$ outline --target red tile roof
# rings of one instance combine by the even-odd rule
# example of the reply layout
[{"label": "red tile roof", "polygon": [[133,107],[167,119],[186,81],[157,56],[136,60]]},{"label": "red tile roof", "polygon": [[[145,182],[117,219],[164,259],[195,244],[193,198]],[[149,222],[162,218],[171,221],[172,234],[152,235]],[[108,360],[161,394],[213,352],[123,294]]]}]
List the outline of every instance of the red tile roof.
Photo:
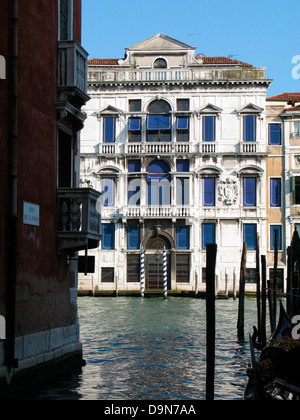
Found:
[{"label": "red tile roof", "polygon": [[[202,56],[198,58],[203,60],[203,64],[206,65],[236,65],[246,67],[253,67],[252,65],[238,60],[233,60],[227,57],[217,56],[219,57],[208,57]],[[96,58],[88,60],[88,64],[90,65],[109,66],[117,66],[118,64],[119,59],[99,59]]]},{"label": "red tile roof", "polygon": [[287,93],[289,92],[285,93],[284,93],[273,96],[266,99],[268,101],[282,101],[286,102],[290,101],[292,102],[296,102],[300,101],[300,94],[299,92],[295,92]]},{"label": "red tile roof", "polygon": [[89,65],[99,65],[108,66],[112,65],[114,66],[118,65],[118,63],[119,59],[89,59],[88,62]]},{"label": "red tile roof", "polygon": [[237,60],[233,60],[227,57],[220,56],[214,57],[210,57],[203,56],[199,57],[203,60],[203,64],[206,65],[240,65],[244,67],[253,67],[253,65],[246,63],[242,61]]}]

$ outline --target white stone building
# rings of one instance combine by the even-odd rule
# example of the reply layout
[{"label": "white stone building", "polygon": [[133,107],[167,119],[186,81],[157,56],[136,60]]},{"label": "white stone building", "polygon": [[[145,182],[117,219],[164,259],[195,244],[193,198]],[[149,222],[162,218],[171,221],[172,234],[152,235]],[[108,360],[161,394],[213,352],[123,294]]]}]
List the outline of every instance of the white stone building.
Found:
[{"label": "white stone building", "polygon": [[220,289],[224,289],[225,275],[231,290],[235,273],[238,281],[243,241],[248,244],[247,263],[249,288],[254,280],[256,238],[258,233],[261,254],[267,251],[266,234],[267,216],[266,171],[267,144],[266,133],[266,93],[271,81],[265,78],[265,68],[258,68],[243,62],[223,57],[195,56],[195,48],[160,34],[126,49],[125,60],[93,59],[89,61],[88,82],[88,93],[91,99],[85,108],[87,118],[81,141],[81,186],[90,186],[103,192],[102,213],[102,241],[99,249],[90,253],[96,257],[96,272],[79,278],[79,289],[96,290],[140,290],[140,250],[145,249],[146,289],[162,289],[162,249],[167,248],[168,257],[169,289],[190,291],[205,290],[206,244],[214,241],[218,244],[217,271]]}]

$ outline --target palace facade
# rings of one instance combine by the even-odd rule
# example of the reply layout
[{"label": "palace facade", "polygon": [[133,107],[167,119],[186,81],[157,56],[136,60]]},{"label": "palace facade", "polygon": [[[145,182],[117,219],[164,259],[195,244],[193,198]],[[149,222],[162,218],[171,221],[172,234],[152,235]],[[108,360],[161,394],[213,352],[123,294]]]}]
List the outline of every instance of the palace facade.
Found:
[{"label": "palace facade", "polygon": [[[266,233],[269,246],[267,253],[267,261],[269,268],[274,265],[274,245],[275,232],[278,231],[278,255],[277,286],[280,290],[285,289],[285,284],[287,260],[287,249],[290,245],[295,231],[300,235],[300,197],[299,192],[300,182],[300,93],[282,93],[268,98],[266,104],[268,157],[267,158],[267,178],[268,182],[267,199],[269,203],[267,215],[268,220]],[[298,268],[294,267],[298,272]]]},{"label": "palace facade", "polygon": [[[255,260],[257,245],[263,255],[272,250],[268,229],[269,197],[268,151],[266,102],[267,90],[271,82],[266,76],[266,69],[225,57],[207,57],[202,54],[195,56],[195,48],[161,34],[126,49],[125,59],[90,59],[88,69],[88,93],[91,99],[84,109],[87,117],[81,140],[81,185],[101,191],[102,239],[99,249],[89,252],[95,259],[95,272],[79,278],[79,290],[140,290],[140,259],[141,249],[145,250],[145,270],[146,290],[162,290],[162,250],[166,248],[168,256],[168,288],[174,290],[197,291],[205,290],[206,276],[206,244],[213,242],[218,244],[217,273],[220,290],[224,288],[225,278],[232,289],[234,278],[238,281],[243,242],[247,242],[247,287],[255,287]],[[275,206],[279,186],[274,182],[272,192]],[[270,269],[273,263],[271,256],[268,261]]]}]

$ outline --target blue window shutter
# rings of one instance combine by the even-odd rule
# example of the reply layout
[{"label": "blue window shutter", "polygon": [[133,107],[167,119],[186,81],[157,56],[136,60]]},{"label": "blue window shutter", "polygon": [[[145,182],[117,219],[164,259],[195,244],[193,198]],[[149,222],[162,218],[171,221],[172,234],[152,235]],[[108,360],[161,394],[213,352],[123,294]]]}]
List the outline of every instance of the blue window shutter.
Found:
[{"label": "blue window shutter", "polygon": [[159,204],[162,205],[170,205],[171,203],[171,187],[170,183],[168,179],[164,179],[159,182]]},{"label": "blue window shutter", "polygon": [[190,161],[187,159],[178,159],[177,162],[177,172],[189,172]]},{"label": "blue window shutter", "polygon": [[215,206],[215,178],[204,178],[203,181],[203,202],[204,206],[208,207],[211,206]]},{"label": "blue window shutter", "polygon": [[279,178],[271,178],[270,181],[270,206],[273,207],[280,207],[281,205],[281,179]]},{"label": "blue window shutter", "polygon": [[103,224],[102,227],[102,250],[114,250],[115,248],[115,225],[113,224]]},{"label": "blue window shutter", "polygon": [[253,115],[243,116],[244,132],[244,142],[255,142],[256,140],[256,116]]},{"label": "blue window shutter", "polygon": [[151,130],[155,131],[160,130],[170,130],[171,128],[171,116],[169,115],[149,115],[147,118],[147,130]]},{"label": "blue window shutter", "polygon": [[177,204],[179,205],[183,205],[184,203],[184,179],[180,178],[178,178],[177,181]]},{"label": "blue window shutter", "polygon": [[115,141],[115,117],[105,117],[103,120],[103,143],[114,143]]},{"label": "blue window shutter", "polygon": [[141,129],[141,118],[129,118],[129,120],[128,127],[129,131],[140,131]]},{"label": "blue window shutter", "polygon": [[176,230],[176,246],[178,250],[189,250],[190,248],[190,228],[187,226],[183,226],[185,227],[177,227]]},{"label": "blue window shutter", "polygon": [[177,178],[177,204],[180,205],[189,205],[190,200],[189,199],[189,179],[187,178]]},{"label": "blue window shutter", "polygon": [[257,229],[257,225],[255,224],[244,224],[243,227],[243,242],[246,242],[247,244],[247,250],[256,250],[256,243]]},{"label": "blue window shutter", "polygon": [[268,125],[268,139],[269,145],[281,145],[281,124],[276,123],[272,123]]},{"label": "blue window shutter", "polygon": [[160,195],[159,182],[153,181],[152,182],[148,184],[148,205],[158,205],[160,204],[159,199],[160,199]]},{"label": "blue window shutter", "polygon": [[102,181],[102,185],[103,191],[102,189],[103,197],[102,195],[103,205],[105,207],[111,207],[115,205],[115,179],[113,178],[103,178]]},{"label": "blue window shutter", "polygon": [[131,178],[133,179],[129,179],[128,188],[128,205],[134,206],[138,206],[140,205],[141,193],[141,179],[135,178]]},{"label": "blue window shutter", "polygon": [[215,117],[213,116],[204,116],[203,119],[203,141],[206,142],[214,142],[215,140]]},{"label": "blue window shutter", "polygon": [[130,173],[141,172],[141,160],[129,160],[128,165],[128,170]]},{"label": "blue window shutter", "polygon": [[147,188],[148,186],[148,205],[152,205],[152,187],[151,183],[148,183]]},{"label": "blue window shutter", "polygon": [[179,130],[189,130],[189,117],[177,117],[176,122],[176,129]]},{"label": "blue window shutter", "polygon": [[209,223],[206,223],[202,224],[202,249],[205,250],[206,250],[207,244],[215,243],[216,241],[216,237],[215,232],[216,234],[215,225],[216,224]]},{"label": "blue window shutter", "polygon": [[152,179],[148,184],[148,205],[170,205],[171,203],[171,190],[169,181],[167,179],[163,179],[157,180]]},{"label": "blue window shutter", "polygon": [[244,207],[255,207],[256,205],[256,178],[244,178],[243,181],[243,203]]},{"label": "blue window shutter", "polygon": [[128,250],[136,250],[140,249],[140,228],[137,226],[133,226],[135,227],[128,227],[127,232],[127,240]]},{"label": "blue window shutter", "polygon": [[282,250],[282,226],[276,225],[271,225],[270,228],[270,248],[271,250],[275,250],[275,233],[277,230],[278,234],[278,249],[281,250]]}]

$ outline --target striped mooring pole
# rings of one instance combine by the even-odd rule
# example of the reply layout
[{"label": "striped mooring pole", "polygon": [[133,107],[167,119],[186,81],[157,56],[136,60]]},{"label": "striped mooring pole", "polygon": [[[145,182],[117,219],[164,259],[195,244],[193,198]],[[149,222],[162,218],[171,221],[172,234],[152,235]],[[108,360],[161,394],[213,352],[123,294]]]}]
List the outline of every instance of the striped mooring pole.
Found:
[{"label": "striped mooring pole", "polygon": [[164,298],[167,298],[167,280],[168,276],[167,267],[167,252],[165,248],[164,247],[163,256],[163,270],[164,288]]},{"label": "striped mooring pole", "polygon": [[141,297],[144,297],[145,289],[145,256],[144,249],[142,249],[141,252],[141,271],[140,275],[141,291]]}]

